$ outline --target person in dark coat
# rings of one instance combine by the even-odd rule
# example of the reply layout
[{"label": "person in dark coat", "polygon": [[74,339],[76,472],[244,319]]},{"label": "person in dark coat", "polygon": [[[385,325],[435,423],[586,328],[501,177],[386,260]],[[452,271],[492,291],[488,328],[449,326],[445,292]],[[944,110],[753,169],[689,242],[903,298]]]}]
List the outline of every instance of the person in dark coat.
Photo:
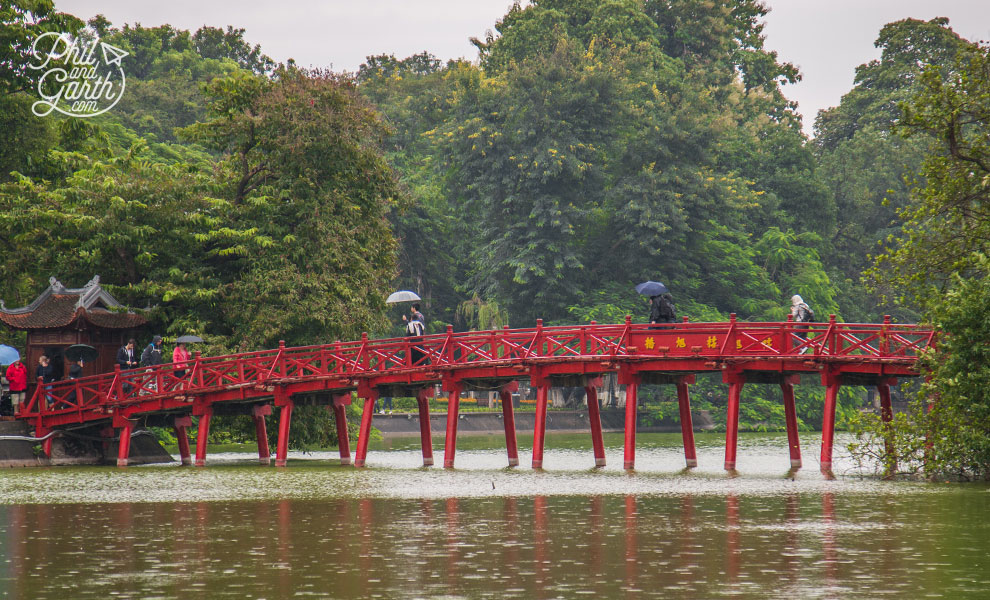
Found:
[{"label": "person in dark coat", "polygon": [[71,365],[69,371],[68,379],[77,379],[82,377],[83,368],[85,364],[84,359],[79,358],[79,360]]},{"label": "person in dark coat", "polygon": [[156,366],[162,364],[162,351],[161,349],[163,336],[155,335],[151,343],[146,347],[142,353],[140,361],[140,366],[149,367]]},{"label": "person in dark coat", "polygon": [[[56,380],[56,375],[54,366],[50,364],[50,360],[48,356],[43,354],[44,355],[39,356],[39,365],[36,367],[35,378],[41,378],[45,385],[46,393],[50,388],[50,384]],[[48,407],[51,408],[52,395],[47,392],[45,396]]]},{"label": "person in dark coat", "polygon": [[139,364],[139,358],[136,349],[136,340],[132,338],[128,340],[126,345],[118,349],[116,361],[122,370],[132,369],[137,367]]},{"label": "person in dark coat", "polygon": [[668,292],[661,295],[651,296],[650,301],[650,323],[654,324],[659,323],[672,323],[676,322],[676,312],[671,296]]}]

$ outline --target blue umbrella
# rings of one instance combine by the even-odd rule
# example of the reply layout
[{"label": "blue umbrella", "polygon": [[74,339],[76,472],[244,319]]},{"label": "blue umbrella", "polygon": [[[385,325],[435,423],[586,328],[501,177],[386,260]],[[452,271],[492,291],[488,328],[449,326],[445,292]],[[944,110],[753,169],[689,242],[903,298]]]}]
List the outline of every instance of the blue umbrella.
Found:
[{"label": "blue umbrella", "polygon": [[0,365],[9,365],[19,360],[20,356],[19,352],[16,348],[6,345],[0,345]]},{"label": "blue umbrella", "polygon": [[662,294],[669,293],[668,289],[663,283],[651,281],[647,281],[635,286],[635,290],[640,294],[648,296],[657,296]]}]

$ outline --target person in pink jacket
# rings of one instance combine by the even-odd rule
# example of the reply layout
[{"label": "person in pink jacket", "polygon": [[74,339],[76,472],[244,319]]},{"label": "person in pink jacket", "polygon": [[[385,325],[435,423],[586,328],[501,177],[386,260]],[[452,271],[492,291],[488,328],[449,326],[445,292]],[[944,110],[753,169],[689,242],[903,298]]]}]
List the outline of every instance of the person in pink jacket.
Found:
[{"label": "person in pink jacket", "polygon": [[174,375],[178,378],[182,378],[186,373],[187,362],[190,358],[190,354],[186,348],[186,343],[178,343],[173,351],[172,361],[175,365],[176,370]]}]

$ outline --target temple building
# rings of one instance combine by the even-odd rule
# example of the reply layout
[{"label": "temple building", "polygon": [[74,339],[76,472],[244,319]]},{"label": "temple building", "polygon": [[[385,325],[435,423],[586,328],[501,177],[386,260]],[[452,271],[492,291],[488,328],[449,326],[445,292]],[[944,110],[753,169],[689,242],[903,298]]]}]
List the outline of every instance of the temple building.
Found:
[{"label": "temple building", "polygon": [[144,325],[148,322],[144,315],[130,311],[100,286],[98,275],[81,288],[67,288],[54,277],[50,277],[50,286],[28,305],[20,308],[8,309],[0,299],[0,321],[10,328],[27,331],[26,354],[22,358],[32,377],[39,358],[42,354],[48,355],[59,379],[68,374],[69,365],[64,358],[65,349],[75,344],[87,344],[97,349],[99,356],[97,360],[84,366],[83,376],[113,371],[117,350],[131,337],[138,339],[137,352],[141,352]]}]

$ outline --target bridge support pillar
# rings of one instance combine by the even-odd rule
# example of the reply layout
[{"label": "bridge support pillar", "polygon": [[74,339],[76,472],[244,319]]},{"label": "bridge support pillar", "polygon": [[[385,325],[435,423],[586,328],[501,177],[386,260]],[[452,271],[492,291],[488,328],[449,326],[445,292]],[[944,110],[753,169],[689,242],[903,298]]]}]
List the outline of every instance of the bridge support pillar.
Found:
[{"label": "bridge support pillar", "polygon": [[501,387],[499,391],[500,401],[502,405],[503,419],[508,462],[508,466],[513,467],[519,465],[518,451],[514,418],[514,409],[512,401],[512,393],[518,390],[518,381],[514,381]]},{"label": "bridge support pillar", "polygon": [[537,387],[537,394],[535,418],[533,447],[532,450],[532,469],[541,469],[543,464],[543,457],[545,442],[545,436],[550,383],[547,378],[533,374],[531,374],[531,383]]},{"label": "bridge support pillar", "polygon": [[180,457],[181,465],[187,466],[192,464],[187,428],[191,426],[191,417],[187,415],[179,417],[176,417],[173,422],[173,427],[176,435]]},{"label": "bridge support pillar", "polygon": [[279,426],[278,437],[276,449],[276,467],[284,467],[287,463],[287,456],[292,414],[294,406],[294,402],[288,394],[282,390],[276,389],[275,400],[276,405],[280,407]]},{"label": "bridge support pillar", "polygon": [[626,398],[624,432],[624,470],[633,470],[635,465],[636,424],[638,413],[638,386],[640,382],[640,375],[620,369],[619,374],[619,383],[625,384]]},{"label": "bridge support pillar", "polygon": [[448,393],[448,406],[445,438],[444,461],[444,468],[454,468],[455,455],[456,451],[456,440],[459,415],[459,405],[461,386],[459,382],[444,382],[444,388]]},{"label": "bridge support pillar", "polygon": [[354,463],[354,467],[364,467],[366,464],[366,458],[374,409],[374,405],[378,397],[377,389],[368,387],[359,387],[359,396],[364,397],[364,402],[361,422]]},{"label": "bridge support pillar", "polygon": [[259,463],[263,465],[269,465],[271,461],[270,457],[270,453],[265,416],[272,414],[271,405],[266,404],[256,405],[252,408],[252,417],[255,423],[257,444],[258,443]]},{"label": "bridge support pillar", "polygon": [[52,452],[52,445],[54,436],[45,439],[42,443],[42,448],[44,455],[45,453],[46,458],[50,459]]},{"label": "bridge support pillar", "polygon": [[202,413],[199,419],[197,431],[195,466],[200,467],[205,466],[205,462],[207,453],[207,446],[209,433],[210,423],[213,413],[212,407],[203,407]]},{"label": "bridge support pillar", "polygon": [[832,473],[832,464],[836,405],[838,392],[841,382],[841,375],[830,371],[823,371],[822,376],[822,384],[826,386],[826,392],[822,428],[822,440],[820,460],[820,471],[830,477]]},{"label": "bridge support pillar", "polygon": [[602,467],[606,466],[606,460],[603,441],[600,412],[600,408],[597,390],[601,383],[600,377],[591,385],[585,387],[587,404],[589,413],[589,421],[592,438],[593,449],[596,467]]},{"label": "bridge support pillar", "polygon": [[695,375],[691,375],[678,378],[676,385],[678,396],[679,409],[685,458],[687,468],[697,467],[697,460],[689,395],[688,385],[695,383]]},{"label": "bridge support pillar", "polygon": [[432,435],[429,408],[429,390],[426,388],[420,388],[417,394],[417,404],[420,423],[421,445],[424,466],[433,466],[434,462],[432,442]]},{"label": "bridge support pillar", "polygon": [[726,439],[724,469],[732,472],[736,467],[739,407],[741,392],[746,379],[742,373],[725,371],[723,375],[723,382],[730,385],[727,410]]},{"label": "bridge support pillar", "polygon": [[795,402],[793,385],[799,382],[799,376],[787,376],[780,384],[783,400],[790,458],[790,464],[792,469],[801,469],[802,463]]},{"label": "bridge support pillar", "polygon": [[346,416],[346,405],[351,404],[351,393],[337,394],[333,396],[332,410],[334,415],[338,440],[338,446],[341,465],[351,465],[351,458],[349,444],[349,437]]},{"label": "bridge support pillar", "polygon": [[897,463],[894,457],[895,450],[891,436],[890,424],[892,421],[893,417],[890,393],[890,384],[896,384],[896,379],[888,378],[881,378],[877,384],[877,388],[880,400],[881,408],[881,419],[884,425],[885,457],[885,468],[889,475],[893,475],[897,469]]},{"label": "bridge support pillar", "polygon": [[124,467],[128,466],[131,438],[135,426],[137,422],[132,420],[115,416],[113,422],[113,426],[119,429],[117,467]]}]

